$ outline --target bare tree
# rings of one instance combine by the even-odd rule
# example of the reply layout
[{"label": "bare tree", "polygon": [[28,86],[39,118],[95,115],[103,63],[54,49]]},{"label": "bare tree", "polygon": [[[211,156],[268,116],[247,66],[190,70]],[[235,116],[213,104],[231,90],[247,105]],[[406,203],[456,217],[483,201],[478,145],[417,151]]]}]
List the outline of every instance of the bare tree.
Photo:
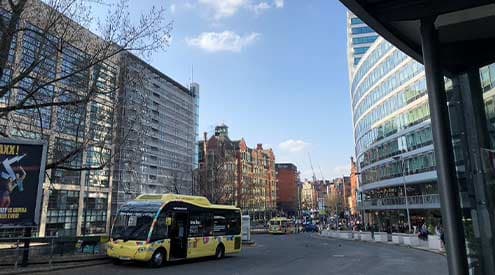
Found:
[{"label": "bare tree", "polygon": [[[165,21],[164,9],[153,7],[138,20],[131,19],[126,0],[122,0],[113,6],[101,1],[67,0],[51,0],[42,2],[34,0],[0,0],[0,57],[0,135],[8,137],[13,136],[35,137],[40,138],[53,134],[50,130],[56,117],[57,131],[68,137],[72,144],[57,143],[45,168],[72,171],[88,170],[93,173],[106,167],[114,160],[117,150],[111,150],[112,144],[124,142],[138,130],[132,128],[126,133],[120,133],[117,141],[112,131],[115,115],[114,111],[120,112],[115,100],[117,94],[123,89],[121,80],[124,76],[127,81],[135,81],[136,85],[143,80],[142,75],[130,73],[124,69],[121,73],[120,60],[122,53],[131,52],[143,57],[149,57],[150,53],[167,48],[172,24]],[[108,13],[101,21],[93,18],[91,8],[94,4],[107,6]],[[83,154],[91,155],[92,162],[81,162]],[[88,26],[95,26],[99,37],[87,30]],[[133,113],[137,117],[145,115],[142,109]],[[118,104],[127,104],[121,100]]]},{"label": "bare tree", "polygon": [[228,147],[230,146],[220,141],[215,148],[209,148],[207,152],[207,165],[201,168],[199,184],[199,193],[209,199],[213,203],[221,203],[236,204],[236,199],[235,195],[236,191],[235,168],[236,170],[235,164],[234,151]]},{"label": "bare tree", "polygon": [[191,179],[192,181],[192,171],[188,173],[186,172],[174,171],[169,182],[167,182],[165,188],[168,192],[176,194],[186,194],[190,192],[192,187],[187,184]]}]

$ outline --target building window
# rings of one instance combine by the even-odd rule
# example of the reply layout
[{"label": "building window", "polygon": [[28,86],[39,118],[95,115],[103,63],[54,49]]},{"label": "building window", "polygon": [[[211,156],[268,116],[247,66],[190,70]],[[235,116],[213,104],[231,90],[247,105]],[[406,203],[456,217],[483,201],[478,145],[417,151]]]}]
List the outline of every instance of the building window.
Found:
[{"label": "building window", "polygon": [[[54,183],[64,184],[79,185],[81,172],[79,171],[75,171],[59,169],[52,169],[52,176]],[[79,145],[72,141],[59,138],[56,138],[53,152],[54,156],[54,159],[60,159],[66,156],[71,152],[75,150]],[[82,163],[82,154],[79,153],[71,157],[64,162],[63,165],[73,168],[80,168]]]},{"label": "building window", "polygon": [[367,26],[365,27],[355,27],[351,29],[352,34],[359,34],[366,33],[370,33],[374,32],[374,30]]},{"label": "building window", "polygon": [[368,47],[358,47],[354,48],[354,54],[363,54],[370,48]]},{"label": "building window", "polygon": [[364,24],[364,22],[359,18],[351,18],[351,24],[355,25],[360,24]]},{"label": "building window", "polygon": [[[90,193],[88,194],[84,194],[85,207],[83,213],[83,218],[82,230],[87,234],[101,234],[106,232],[107,211],[108,205],[108,194],[104,193]],[[87,221],[85,226],[84,221]]]},{"label": "building window", "polygon": [[55,190],[49,190],[49,196],[46,229],[46,236],[73,236],[76,234],[79,200],[79,191]]}]

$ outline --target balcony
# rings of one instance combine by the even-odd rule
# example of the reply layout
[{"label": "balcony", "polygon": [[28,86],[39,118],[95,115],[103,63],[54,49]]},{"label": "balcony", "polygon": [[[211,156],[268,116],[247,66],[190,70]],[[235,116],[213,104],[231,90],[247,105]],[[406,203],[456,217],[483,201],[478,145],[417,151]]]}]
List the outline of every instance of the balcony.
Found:
[{"label": "balcony", "polygon": [[[357,203],[359,210],[379,210],[402,209],[406,209],[406,202],[404,197],[393,197],[389,198],[385,198],[365,200]],[[410,209],[425,209],[440,208],[440,198],[439,194],[430,194],[430,195],[408,196],[408,205]]]}]

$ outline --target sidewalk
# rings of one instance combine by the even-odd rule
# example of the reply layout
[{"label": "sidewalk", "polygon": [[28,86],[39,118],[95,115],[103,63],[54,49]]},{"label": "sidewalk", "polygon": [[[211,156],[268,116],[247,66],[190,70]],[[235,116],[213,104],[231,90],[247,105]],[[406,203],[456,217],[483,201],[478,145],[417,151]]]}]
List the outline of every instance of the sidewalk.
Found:
[{"label": "sidewalk", "polygon": [[4,266],[0,271],[0,275],[13,274],[30,274],[40,272],[47,272],[57,270],[69,269],[74,268],[97,265],[106,264],[112,262],[109,258],[103,255],[78,255],[74,256],[68,256],[62,257],[55,259],[50,263],[45,260],[41,259],[32,262],[26,267],[21,267],[20,264],[17,268],[14,266]]},{"label": "sidewalk", "polygon": [[[320,232],[319,236],[323,237],[324,238],[330,238],[342,240],[355,241],[368,242],[385,244],[386,245],[392,245],[411,248],[414,249],[425,251],[437,254],[444,255],[445,257],[446,253],[445,250],[441,250],[429,248],[430,247],[420,246],[415,246],[402,243],[395,243],[391,241],[378,241],[372,238],[370,239],[364,240],[359,238],[355,238],[354,235],[356,234],[366,233],[368,232],[363,232],[341,231],[333,231],[325,230]],[[340,232],[344,233],[345,232],[349,234],[353,234],[351,238],[343,238],[334,236],[330,236],[329,232]]]}]

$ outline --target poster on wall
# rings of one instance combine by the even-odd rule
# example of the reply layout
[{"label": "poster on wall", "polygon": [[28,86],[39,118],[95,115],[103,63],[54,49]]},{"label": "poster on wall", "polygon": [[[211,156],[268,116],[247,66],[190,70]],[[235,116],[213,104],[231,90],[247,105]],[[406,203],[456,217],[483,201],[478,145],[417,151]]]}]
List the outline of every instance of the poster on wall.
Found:
[{"label": "poster on wall", "polygon": [[34,226],[39,224],[43,183],[45,171],[47,143],[43,141],[38,141],[11,139],[6,139],[0,138],[0,228],[10,227]]}]

